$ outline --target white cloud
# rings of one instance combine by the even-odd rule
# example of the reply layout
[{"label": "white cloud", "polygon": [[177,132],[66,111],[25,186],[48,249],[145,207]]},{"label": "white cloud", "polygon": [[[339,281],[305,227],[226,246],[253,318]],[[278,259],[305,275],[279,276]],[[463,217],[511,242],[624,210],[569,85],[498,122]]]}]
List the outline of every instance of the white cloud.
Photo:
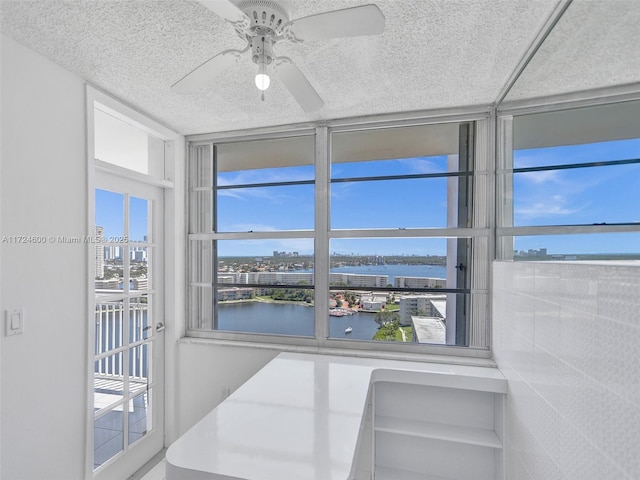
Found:
[{"label": "white cloud", "polygon": [[243,200],[246,198],[235,191],[225,190],[221,190],[219,191],[218,192],[218,196],[223,197],[235,198],[236,199]]},{"label": "white cloud", "polygon": [[549,197],[548,199],[536,201],[525,206],[521,205],[514,208],[515,215],[523,217],[532,218],[551,216],[564,216],[576,214],[585,207],[579,207],[569,208],[567,200],[563,195],[556,194]]},{"label": "white cloud", "polygon": [[342,199],[352,197],[352,193],[355,188],[357,188],[356,184],[350,182],[348,183],[340,183],[332,184],[330,188],[330,194],[332,199]]},{"label": "white cloud", "polygon": [[239,200],[253,200],[257,199],[261,201],[269,202],[275,204],[282,204],[287,202],[290,197],[284,194],[279,194],[276,190],[265,187],[266,188],[253,188],[226,190],[222,190],[218,191],[218,196],[232,198]]},{"label": "white cloud", "polygon": [[431,160],[424,158],[414,158],[402,160],[402,162],[407,164],[417,173],[423,174],[434,173],[440,173],[446,170],[446,161],[443,165],[439,165],[435,162]]},{"label": "white cloud", "polygon": [[572,209],[566,208],[556,205],[552,205],[541,203],[537,203],[525,208],[519,208],[515,210],[515,214],[531,218],[532,217],[539,217],[557,215],[570,215],[576,213],[580,209]]},{"label": "white cloud", "polygon": [[309,172],[290,172],[286,169],[276,169],[254,170],[237,171],[234,176],[231,172],[222,172],[218,179],[218,184],[222,186],[231,185],[251,184],[260,183],[273,183],[294,181],[309,180],[313,179],[313,171]]},{"label": "white cloud", "polygon": [[555,170],[542,170],[544,171],[527,172],[520,177],[523,181],[527,181],[535,184],[550,183],[563,183],[563,179],[561,176],[559,171]]}]

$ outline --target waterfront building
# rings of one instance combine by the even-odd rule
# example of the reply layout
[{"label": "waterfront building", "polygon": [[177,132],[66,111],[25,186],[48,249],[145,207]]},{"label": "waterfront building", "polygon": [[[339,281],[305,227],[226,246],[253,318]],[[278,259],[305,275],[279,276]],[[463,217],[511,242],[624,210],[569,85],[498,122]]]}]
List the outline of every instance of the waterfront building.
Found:
[{"label": "waterfront building", "polygon": [[362,295],[360,298],[360,305],[362,310],[367,311],[380,311],[386,306],[387,300],[387,294],[379,294],[373,293],[369,295]]},{"label": "waterfront building", "polygon": [[361,287],[365,288],[378,287],[387,287],[389,282],[389,275],[352,274],[342,273],[330,273],[330,285],[340,284],[344,284],[351,287]]},{"label": "waterfront building", "polygon": [[245,300],[254,298],[255,294],[254,289],[250,288],[242,288],[235,287],[231,288],[217,289],[218,295],[218,301]]},{"label": "waterfront building", "polygon": [[217,280],[218,283],[226,284],[243,283],[249,283],[247,282],[239,282],[238,279],[239,275],[245,275],[245,274],[223,273],[225,274],[218,273]]},{"label": "waterfront building", "polygon": [[117,278],[103,279],[95,279],[95,290],[118,290],[119,286],[119,280],[121,279]]},{"label": "waterfront building", "polygon": [[255,280],[247,283],[252,283],[272,285],[298,285],[302,283],[310,285],[313,285],[313,273],[276,272],[258,272],[249,274],[249,279],[253,278]]},{"label": "waterfront building", "polygon": [[133,287],[134,290],[147,290],[148,288],[148,278],[145,276],[141,276],[143,277],[139,277],[132,279]]},{"label": "waterfront building", "polygon": [[400,308],[399,312],[401,325],[410,325],[412,316],[416,316],[436,317],[446,319],[446,295],[432,295],[426,294],[424,295],[409,295],[400,297]]},{"label": "waterfront building", "polygon": [[393,286],[397,288],[446,288],[446,279],[441,278],[423,277],[397,276],[394,278],[394,282]]},{"label": "waterfront building", "polygon": [[445,325],[441,318],[437,317],[417,316],[411,316],[411,324],[413,332],[413,342],[417,343],[446,344],[446,330]]}]

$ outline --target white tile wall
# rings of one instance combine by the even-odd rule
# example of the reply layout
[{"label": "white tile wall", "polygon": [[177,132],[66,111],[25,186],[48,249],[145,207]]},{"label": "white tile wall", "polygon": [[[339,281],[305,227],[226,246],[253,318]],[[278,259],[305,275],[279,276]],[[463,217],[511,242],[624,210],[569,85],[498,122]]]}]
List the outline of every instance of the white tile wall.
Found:
[{"label": "white tile wall", "polygon": [[611,262],[493,262],[493,351],[499,367],[510,382],[507,403],[506,478],[513,480],[640,480],[640,262],[617,263]]}]

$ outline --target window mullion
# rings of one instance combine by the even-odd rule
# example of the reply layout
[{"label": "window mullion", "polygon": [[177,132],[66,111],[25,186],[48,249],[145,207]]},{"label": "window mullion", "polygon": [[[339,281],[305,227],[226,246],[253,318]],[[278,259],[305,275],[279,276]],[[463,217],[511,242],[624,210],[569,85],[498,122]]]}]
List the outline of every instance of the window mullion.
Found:
[{"label": "window mullion", "polygon": [[[513,174],[498,174],[496,177],[496,189],[495,193],[496,201],[496,228],[513,227]],[[513,116],[504,116],[498,118],[497,124],[497,142],[496,155],[497,171],[503,171],[513,168]],[[496,259],[505,260],[509,260],[513,258],[513,237],[496,235],[495,255]]]},{"label": "window mullion", "polygon": [[314,293],[315,297],[314,303],[315,311],[315,337],[321,345],[329,338],[329,307],[327,299],[329,298],[329,235],[330,201],[330,161],[329,156],[330,148],[329,144],[330,140],[328,128],[319,126],[316,130],[315,151],[315,224],[314,257],[315,289]]},{"label": "window mullion", "polygon": [[[123,446],[125,453],[129,448],[128,442],[129,432],[129,416],[127,413],[130,400],[130,362],[131,358],[130,339],[130,269],[130,247],[127,245],[122,248],[123,254],[123,290],[125,295],[121,322],[123,327],[123,344],[126,348],[123,354],[123,370],[122,374],[123,378]],[[130,194],[126,193],[124,196],[124,233],[125,237],[130,238]]]},{"label": "window mullion", "polygon": [[[211,249],[210,257],[205,254],[203,260],[206,259],[206,268],[211,270],[210,277],[212,281],[212,287],[210,291],[213,298],[207,300],[211,305],[211,327],[215,330],[219,328],[218,315],[218,242],[214,240],[206,245]],[[211,155],[212,155],[211,182],[212,191],[210,219],[211,217],[211,226],[210,231],[214,232],[218,232],[217,198],[218,200],[218,166],[217,147],[213,145]]]}]

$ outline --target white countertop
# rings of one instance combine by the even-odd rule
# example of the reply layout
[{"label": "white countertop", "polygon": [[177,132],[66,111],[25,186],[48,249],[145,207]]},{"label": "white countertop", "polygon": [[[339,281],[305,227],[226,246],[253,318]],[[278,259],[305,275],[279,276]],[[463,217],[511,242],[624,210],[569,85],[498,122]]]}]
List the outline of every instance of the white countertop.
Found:
[{"label": "white countertop", "polygon": [[367,406],[370,385],[378,380],[506,393],[506,380],[496,368],[292,353],[281,353],[168,448],[166,456],[168,480],[228,480],[233,479],[262,480],[349,480],[354,476],[354,459]]}]

